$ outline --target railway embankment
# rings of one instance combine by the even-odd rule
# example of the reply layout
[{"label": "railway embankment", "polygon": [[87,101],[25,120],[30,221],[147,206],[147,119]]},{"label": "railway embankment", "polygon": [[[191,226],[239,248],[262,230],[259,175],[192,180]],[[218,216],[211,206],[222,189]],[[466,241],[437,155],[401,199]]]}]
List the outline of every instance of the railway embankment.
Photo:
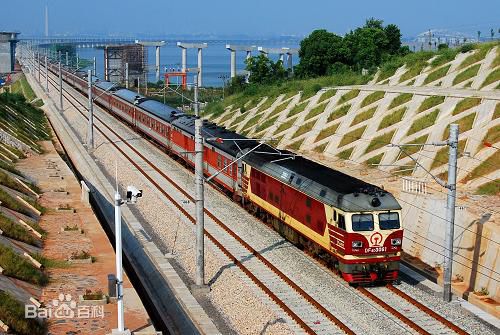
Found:
[{"label": "railway embankment", "polygon": [[[185,285],[162,252],[158,249],[145,232],[139,220],[126,205],[122,210],[122,221],[123,247],[126,267],[128,276],[132,278],[143,302],[156,326],[166,333],[175,334],[219,334],[217,329]],[[59,141],[62,145],[67,158],[74,168],[79,179],[85,182],[89,190],[89,196],[90,202],[100,219],[104,230],[108,233],[109,238],[113,240],[114,222],[114,213],[113,200],[115,191],[113,185],[108,178],[99,168],[94,160],[88,153],[65,119],[59,112],[51,98],[44,94],[43,90],[28,73],[27,78],[37,95],[44,97],[45,102],[44,109]]]}]

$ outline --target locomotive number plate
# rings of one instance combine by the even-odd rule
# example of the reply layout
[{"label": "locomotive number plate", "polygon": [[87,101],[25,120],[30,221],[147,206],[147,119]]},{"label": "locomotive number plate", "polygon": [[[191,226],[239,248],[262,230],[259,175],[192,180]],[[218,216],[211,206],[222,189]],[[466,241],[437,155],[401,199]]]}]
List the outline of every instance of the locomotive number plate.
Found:
[{"label": "locomotive number plate", "polygon": [[364,249],[365,253],[374,253],[385,252],[387,251],[387,247],[369,247]]}]

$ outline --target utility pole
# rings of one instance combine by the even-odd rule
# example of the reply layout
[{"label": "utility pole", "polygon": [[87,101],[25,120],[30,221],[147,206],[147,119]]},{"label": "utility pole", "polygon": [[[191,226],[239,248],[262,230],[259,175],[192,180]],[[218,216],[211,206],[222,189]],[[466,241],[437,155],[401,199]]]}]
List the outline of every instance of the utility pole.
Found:
[{"label": "utility pole", "polygon": [[94,55],[93,60],[93,75],[96,76],[96,58]]},{"label": "utility pole", "polygon": [[92,87],[92,71],[88,69],[88,88],[89,110],[88,126],[87,143],[87,149],[90,153],[94,148],[93,127],[93,108]]},{"label": "utility pole", "polygon": [[48,75],[48,58],[49,57],[45,56],[45,77],[46,91],[48,94],[49,90]]},{"label": "utility pole", "polygon": [[137,77],[137,93],[140,94],[140,77]]},{"label": "utility pole", "polygon": [[40,54],[38,49],[37,51],[37,57],[38,73],[38,81],[40,84],[41,77],[41,75],[40,71],[41,73],[40,62]]},{"label": "utility pole", "polygon": [[69,53],[67,50],[65,54],[66,58],[66,62],[65,60],[66,66],[67,67],[69,67]]},{"label": "utility pole", "polygon": [[458,133],[459,129],[457,124],[450,124],[450,134],[448,142],[449,148],[448,177],[447,187],[448,189],[447,203],[446,220],[445,243],[444,274],[444,286],[443,297],[444,301],[448,302],[452,300],[451,286],[453,254],[454,229],[455,211],[456,189],[457,155],[458,147]]},{"label": "utility pole", "polygon": [[196,117],[195,122],[195,194],[196,216],[196,269],[195,284],[197,289],[203,288],[205,286],[204,277],[204,208],[204,185],[203,162],[203,153],[204,147],[201,132],[203,121],[200,117],[199,113],[198,96],[198,77],[194,76],[194,109]]},{"label": "utility pole", "polygon": [[78,72],[79,68],[79,55],[80,54],[76,53],[76,69]]},{"label": "utility pole", "polygon": [[64,110],[63,107],[63,94],[62,77],[62,68],[60,60],[58,64],[59,76],[59,93],[60,111],[62,114]]},{"label": "utility pole", "polygon": [[118,332],[125,332],[124,323],[124,313],[123,294],[123,290],[122,251],[122,244],[121,221],[121,210],[122,200],[117,186],[115,197],[115,235],[116,257],[116,273],[117,295],[118,319],[118,323],[117,328]]}]

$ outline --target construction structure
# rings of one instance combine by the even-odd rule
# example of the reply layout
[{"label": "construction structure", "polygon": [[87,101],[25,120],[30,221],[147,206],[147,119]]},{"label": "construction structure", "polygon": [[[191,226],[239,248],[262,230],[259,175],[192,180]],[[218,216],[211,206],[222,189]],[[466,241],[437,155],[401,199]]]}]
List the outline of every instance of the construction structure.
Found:
[{"label": "construction structure", "polygon": [[[279,59],[284,65],[286,64],[286,68],[289,69],[293,70],[293,54],[297,55],[298,53],[298,49],[294,48],[272,48],[258,47],[258,51],[267,57],[270,54],[277,54],[279,55]],[[288,56],[285,63],[284,55]]]},{"label": "construction structure", "polygon": [[231,63],[230,67],[231,71],[231,78],[235,77],[237,73],[236,68],[236,52],[239,51],[245,51],[246,53],[246,59],[250,59],[252,51],[256,49],[256,46],[252,46],[236,45],[226,44],[226,49],[228,49],[231,53]]},{"label": "construction structure", "polygon": [[[128,79],[127,87],[132,81],[136,87],[140,82],[144,82],[147,78],[147,51],[145,46],[140,44],[131,44],[129,45],[108,45],[104,47],[104,79],[111,82],[114,82],[124,84]],[[128,67],[128,75],[127,77],[126,70],[127,65]]]},{"label": "construction structure", "polygon": [[202,87],[202,76],[203,72],[202,67],[202,50],[208,47],[207,43],[189,43],[177,42],[177,46],[182,49],[181,54],[181,67],[182,65],[181,72],[189,72],[187,66],[187,49],[197,49],[198,53],[197,55],[198,60],[197,67],[197,81],[198,87]]},{"label": "construction structure", "polygon": [[19,33],[17,32],[8,32],[0,31],[0,74],[13,72],[15,67],[15,55],[16,45],[18,41],[18,37]]},{"label": "construction structure", "polygon": [[135,43],[146,47],[155,47],[155,75],[156,81],[157,83],[160,79],[160,48],[166,45],[166,41],[142,41],[136,40]]}]

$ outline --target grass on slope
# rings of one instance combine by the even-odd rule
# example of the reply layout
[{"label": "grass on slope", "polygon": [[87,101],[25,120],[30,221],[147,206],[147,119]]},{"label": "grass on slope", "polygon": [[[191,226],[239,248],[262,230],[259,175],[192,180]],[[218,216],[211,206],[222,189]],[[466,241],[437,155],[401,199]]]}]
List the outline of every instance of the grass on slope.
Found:
[{"label": "grass on slope", "polygon": [[311,110],[307,115],[304,120],[305,121],[315,117],[316,116],[321,114],[324,112],[327,105],[327,103],[322,103]]},{"label": "grass on slope", "polygon": [[393,99],[390,104],[388,108],[391,109],[399,106],[411,100],[413,96],[413,94],[409,93],[403,93]]},{"label": "grass on slope", "polygon": [[304,124],[298,128],[292,137],[294,138],[302,135],[312,130],[313,127],[316,122],[317,121],[311,121],[309,122]]},{"label": "grass on slope", "polygon": [[313,150],[318,153],[323,153],[328,145],[329,143],[328,141],[314,148]]},{"label": "grass on slope", "polygon": [[486,183],[478,187],[477,191],[476,189],[476,194],[483,195],[499,195],[500,193],[500,179],[496,179]]},{"label": "grass on slope", "polygon": [[247,117],[247,113],[246,115],[245,113],[241,115],[234,119],[229,126],[232,127],[239,124],[240,123]]},{"label": "grass on slope", "polygon": [[435,81],[445,76],[448,72],[451,66],[451,64],[439,68],[430,73],[429,74],[425,79],[423,83],[424,85]]},{"label": "grass on slope", "polygon": [[407,136],[408,136],[422,130],[431,126],[434,124],[439,114],[440,110],[436,109],[430,113],[414,121],[412,125],[408,131]]},{"label": "grass on slope", "polygon": [[[447,164],[448,164],[449,152],[449,148],[446,146],[437,151],[436,155],[431,165],[431,169]],[[458,152],[460,153],[464,151],[466,143],[465,139],[462,140],[458,142]]]},{"label": "grass on slope", "polygon": [[355,98],[359,95],[360,91],[360,90],[355,89],[348,92],[341,96],[338,103],[341,104]]},{"label": "grass on slope", "polygon": [[385,94],[385,92],[383,91],[377,91],[375,92],[374,92],[365,97],[361,103],[360,107],[362,108],[371,104],[383,98]]},{"label": "grass on slope", "polygon": [[274,124],[278,118],[278,116],[273,117],[275,118],[269,118],[265,120],[265,121],[261,123],[256,127],[255,132],[259,132],[263,130],[268,128]]},{"label": "grass on slope", "polygon": [[[476,115],[476,113],[471,114],[453,122],[454,124],[458,124],[459,128],[459,133],[461,134],[471,129]],[[449,138],[449,126],[447,126],[444,131],[444,133],[442,139],[445,140]]]},{"label": "grass on slope", "polygon": [[318,103],[320,103],[332,97],[336,94],[337,91],[333,89],[330,89],[322,94],[318,101]]},{"label": "grass on slope", "polygon": [[288,129],[293,125],[297,118],[297,117],[293,118],[292,118],[282,123],[277,129],[274,133],[275,134],[281,133],[282,132]]},{"label": "grass on slope", "polygon": [[[405,146],[404,149],[405,153],[402,153],[402,157],[406,157],[407,156],[412,155],[420,151],[423,146]],[[408,143],[415,144],[423,144],[427,141],[429,134],[425,134],[427,135],[423,135],[410,142],[404,144],[410,144]]]},{"label": "grass on slope", "polygon": [[339,147],[342,147],[355,141],[359,140],[362,136],[366,128],[366,126],[364,126],[359,128],[358,128],[344,135],[339,144]]},{"label": "grass on slope", "polygon": [[298,114],[304,111],[308,104],[308,102],[304,102],[296,105],[292,108],[287,116],[287,118],[289,118]]},{"label": "grass on slope", "polygon": [[315,140],[315,142],[317,142],[328,137],[334,135],[339,126],[339,123],[336,123],[326,128],[322,129],[320,133],[317,136]]},{"label": "grass on slope", "polygon": [[419,113],[420,113],[427,110],[444,102],[445,101],[445,97],[443,96],[431,96],[427,98],[426,98],[419,107],[417,111]]},{"label": "grass on slope", "polygon": [[269,96],[266,101],[259,106],[256,113],[259,113],[271,107],[274,102],[275,102],[276,98],[275,96]]},{"label": "grass on slope", "polygon": [[4,270],[3,274],[11,277],[26,281],[33,284],[38,285],[45,286],[48,282],[48,276],[44,273],[36,268],[26,259],[18,255],[10,248],[0,244],[0,265]]},{"label": "grass on slope", "polygon": [[331,122],[331,121],[335,120],[344,116],[348,113],[351,106],[350,104],[346,104],[332,112],[329,116],[327,120],[327,122]]},{"label": "grass on slope", "polygon": [[19,224],[14,222],[0,213],[0,230],[2,230],[4,236],[26,243],[32,245],[36,245],[36,240],[33,236],[29,231]]},{"label": "grass on slope", "polygon": [[285,110],[289,103],[289,101],[286,101],[277,106],[276,107],[268,116],[268,118],[271,118],[277,115],[283,111],[284,110]]},{"label": "grass on slope", "polygon": [[261,118],[262,118],[263,113],[259,113],[261,114],[256,115],[249,120],[247,122],[241,129],[243,130],[247,130],[251,128],[252,126],[256,125]]},{"label": "grass on slope", "polygon": [[[395,57],[381,65],[381,68],[377,80],[379,83],[391,77],[396,73],[397,69],[406,64],[407,70],[411,69],[413,65],[417,63],[423,62],[425,63],[428,59],[432,57],[434,53],[426,51],[411,53],[403,57]],[[411,72],[406,76],[412,76]],[[410,79],[411,77],[407,78]]]},{"label": "grass on slope", "polygon": [[452,113],[452,115],[456,115],[474,107],[479,105],[481,102],[481,98],[466,98],[457,103]]},{"label": "grass on slope", "polygon": [[478,62],[484,59],[489,50],[495,45],[491,43],[483,43],[485,44],[475,45],[476,50],[470,55],[459,65],[458,70],[462,69],[468,66]]},{"label": "grass on slope", "polygon": [[495,111],[494,111],[492,119],[494,120],[499,117],[500,117],[500,102],[498,103],[497,104],[495,108]]},{"label": "grass on slope", "polygon": [[352,147],[339,153],[336,155],[341,159],[345,160],[349,160],[349,159],[354,149],[354,147]]},{"label": "grass on slope", "polygon": [[366,164],[370,166],[381,164],[380,163],[384,155],[384,153],[381,153],[377,155],[372,157],[365,161],[365,165]]},{"label": "grass on slope", "polygon": [[39,320],[25,317],[25,306],[6,291],[0,291],[0,319],[10,327],[12,332],[21,335],[41,335],[46,334],[47,329],[45,321],[40,322]]},{"label": "grass on slope", "polygon": [[456,85],[460,83],[477,75],[478,72],[481,65],[482,64],[477,64],[468,68],[457,75],[454,79],[452,85]]},{"label": "grass on slope", "polygon": [[450,48],[442,50],[439,55],[435,58],[433,60],[430,65],[435,68],[436,67],[440,66],[449,62],[453,61],[458,53],[460,52],[460,48]]},{"label": "grass on slope", "polygon": [[372,118],[375,113],[377,109],[377,106],[376,106],[367,110],[356,115],[351,124],[351,127],[357,124]]},{"label": "grass on slope", "polygon": [[481,88],[489,85],[500,80],[500,67],[491,72],[485,79],[483,83],[481,84]]},{"label": "grass on slope", "polygon": [[393,130],[393,131],[383,134],[373,139],[372,140],[368,146],[365,151],[365,153],[368,153],[375,150],[385,146],[392,142],[391,141],[396,130]]},{"label": "grass on slope", "polygon": [[497,125],[490,128],[483,139],[483,143],[485,143],[494,144],[500,141],[500,125]]},{"label": "grass on slope", "polygon": [[412,59],[406,63],[408,68],[408,70],[400,77],[399,84],[413,78],[420,74],[424,68],[428,65],[428,60],[433,56],[433,52],[420,52],[418,53],[414,53],[414,59]]},{"label": "grass on slope", "polygon": [[497,149],[491,156],[486,159],[481,163],[465,177],[463,181],[466,182],[480,177],[485,176],[497,170],[500,165],[500,153]]},{"label": "grass on slope", "polygon": [[287,146],[288,149],[295,150],[299,150],[301,146],[305,139],[304,137],[303,139],[296,141]]},{"label": "grass on slope", "polygon": [[407,107],[403,107],[384,117],[379,125],[378,130],[386,128],[391,126],[401,121],[402,120],[407,109]]}]

